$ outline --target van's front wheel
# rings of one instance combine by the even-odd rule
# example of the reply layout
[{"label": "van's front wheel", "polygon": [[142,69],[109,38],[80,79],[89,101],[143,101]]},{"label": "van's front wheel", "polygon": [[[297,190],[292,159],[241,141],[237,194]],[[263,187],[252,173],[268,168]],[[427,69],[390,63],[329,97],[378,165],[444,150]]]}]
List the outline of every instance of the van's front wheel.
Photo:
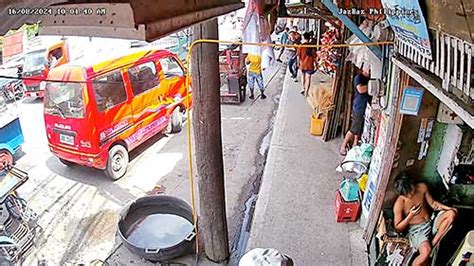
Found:
[{"label": "van's front wheel", "polygon": [[128,166],[129,160],[129,155],[127,149],[119,144],[112,147],[109,151],[106,169],[105,170],[106,175],[113,180],[117,180],[121,178],[126,174]]}]

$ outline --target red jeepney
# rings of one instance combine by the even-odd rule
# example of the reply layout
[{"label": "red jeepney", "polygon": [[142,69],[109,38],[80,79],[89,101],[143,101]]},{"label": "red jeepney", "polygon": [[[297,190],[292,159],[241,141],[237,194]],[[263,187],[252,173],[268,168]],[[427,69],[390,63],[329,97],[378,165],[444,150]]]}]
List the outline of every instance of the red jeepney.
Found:
[{"label": "red jeepney", "polygon": [[192,97],[190,88],[186,88],[186,75],[184,66],[175,55],[165,50],[146,49],[132,52],[128,50],[128,54],[117,56],[95,63],[89,63],[85,60],[70,63],[51,69],[45,88],[44,113],[47,136],[51,152],[67,165],[78,164],[104,170],[109,177],[116,180],[125,175],[129,159],[128,152],[159,132],[173,133],[181,130],[185,113],[189,108],[186,97]]},{"label": "red jeepney", "polygon": [[[44,95],[44,88],[41,88],[40,84],[48,75],[48,71],[54,67],[67,63],[69,60],[67,55],[68,55],[64,41],[60,41],[46,48],[39,49],[26,53],[22,76],[25,87],[25,93],[27,97],[37,97],[42,98]],[[51,61],[47,61],[53,57],[57,60],[54,65],[50,65]]]}]

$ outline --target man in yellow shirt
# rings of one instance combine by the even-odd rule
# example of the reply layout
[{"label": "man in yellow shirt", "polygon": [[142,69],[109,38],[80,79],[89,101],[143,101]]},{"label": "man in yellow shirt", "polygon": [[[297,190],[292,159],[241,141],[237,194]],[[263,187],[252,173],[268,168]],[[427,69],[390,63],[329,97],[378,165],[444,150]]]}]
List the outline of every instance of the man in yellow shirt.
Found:
[{"label": "man in yellow shirt", "polygon": [[261,67],[261,56],[253,54],[249,54],[246,58],[246,64],[249,65],[248,74],[248,82],[250,91],[250,95],[249,97],[250,99],[254,99],[254,85],[256,82],[259,90],[260,90],[262,99],[265,99],[263,79]]}]

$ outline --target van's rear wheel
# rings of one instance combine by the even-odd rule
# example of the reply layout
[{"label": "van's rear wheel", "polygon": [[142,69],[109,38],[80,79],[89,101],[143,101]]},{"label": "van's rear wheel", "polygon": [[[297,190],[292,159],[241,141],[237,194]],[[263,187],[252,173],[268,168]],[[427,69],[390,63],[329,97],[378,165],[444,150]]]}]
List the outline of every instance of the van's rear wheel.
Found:
[{"label": "van's rear wheel", "polygon": [[127,149],[119,144],[112,147],[109,151],[106,169],[105,170],[106,175],[113,180],[117,180],[121,178],[126,174],[128,166],[129,160],[129,155]]},{"label": "van's rear wheel", "polygon": [[181,131],[183,127],[183,115],[180,109],[182,109],[180,107],[176,107],[171,115],[170,123],[167,126],[165,130],[165,133],[168,134],[173,133],[177,133]]},{"label": "van's rear wheel", "polygon": [[69,167],[70,167],[74,165],[76,164],[70,161],[65,160],[61,158],[58,158],[61,163]]}]

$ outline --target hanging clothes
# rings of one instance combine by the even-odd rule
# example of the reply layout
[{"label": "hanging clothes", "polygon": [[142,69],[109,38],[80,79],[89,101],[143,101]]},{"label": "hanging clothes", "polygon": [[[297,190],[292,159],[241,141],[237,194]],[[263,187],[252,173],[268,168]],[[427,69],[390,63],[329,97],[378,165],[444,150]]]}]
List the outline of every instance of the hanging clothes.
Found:
[{"label": "hanging clothes", "polygon": [[[260,16],[260,9],[257,0],[250,0],[247,9],[246,14],[243,25],[243,42],[259,43],[263,43],[270,44],[272,43],[270,35],[271,35],[271,26],[269,22],[262,16]],[[264,69],[274,64],[275,60],[275,56],[273,51],[273,47],[269,46],[243,45],[243,53],[253,54],[260,55],[262,59],[262,68]]]}]

